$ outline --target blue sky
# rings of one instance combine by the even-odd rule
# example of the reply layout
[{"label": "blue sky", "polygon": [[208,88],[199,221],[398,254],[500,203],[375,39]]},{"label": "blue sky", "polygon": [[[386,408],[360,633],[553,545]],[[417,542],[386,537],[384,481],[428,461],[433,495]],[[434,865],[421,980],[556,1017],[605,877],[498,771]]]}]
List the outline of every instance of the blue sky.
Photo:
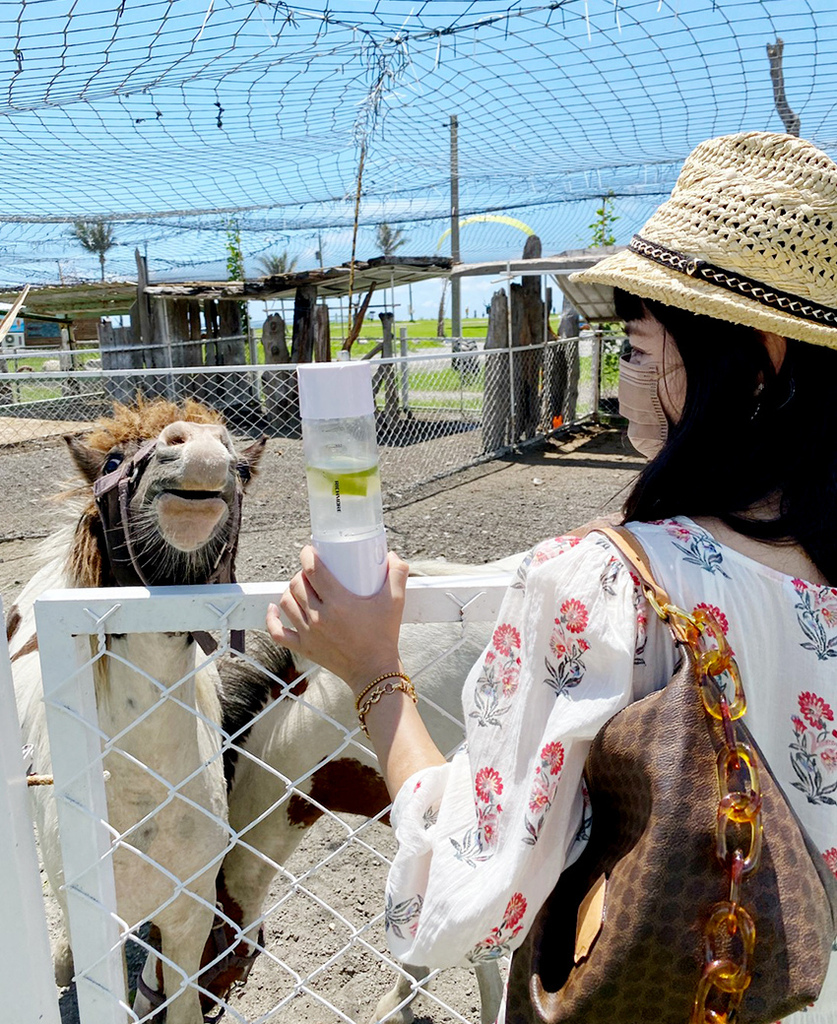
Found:
[{"label": "blue sky", "polygon": [[[360,146],[366,144],[357,256],[375,256],[375,225],[385,220],[405,231],[404,255],[432,255],[449,219],[449,116],[459,117],[461,215],[490,211],[510,214],[535,228],[547,253],[586,245],[601,196],[613,191],[616,241],[625,242],[670,189],[683,158],[704,137],[747,129],[783,130],[774,105],[765,44],[782,36],[788,101],[801,118],[803,136],[837,155],[837,21],[832,0],[571,0],[552,4],[335,0],[329,9],[240,0],[0,0],[0,27],[8,43],[0,60],[0,120],[4,157],[0,171],[0,284],[97,277],[99,264],[68,237],[72,219],[102,217],[113,221],[117,244],[107,257],[109,275],[132,276],[134,247],[147,251],[153,278],[223,277],[227,223],[238,221],[248,273],[256,275],[258,255],[287,250],[302,268],[314,265],[320,243],[327,265],[350,258]],[[508,225],[478,222],[461,232],[464,260],[501,259],[519,255],[525,236]],[[439,296],[414,288],[416,310],[434,315]]]}]

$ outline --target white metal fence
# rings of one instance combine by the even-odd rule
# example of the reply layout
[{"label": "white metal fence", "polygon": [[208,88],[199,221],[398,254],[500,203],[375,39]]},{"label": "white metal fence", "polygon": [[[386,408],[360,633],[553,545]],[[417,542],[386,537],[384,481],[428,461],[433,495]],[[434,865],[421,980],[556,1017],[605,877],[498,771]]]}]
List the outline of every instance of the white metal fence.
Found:
[{"label": "white metal fence", "polygon": [[[230,630],[261,628],[268,599],[276,599],[278,584],[180,589],[53,592],[37,602],[36,611],[66,892],[75,961],[78,1018],[67,995],[62,1001],[62,1024],[112,1024],[151,1019],[133,1012],[124,982],[123,955],[129,932],[162,915],[161,907],[146,908],[142,919],[125,921],[117,909],[117,885],[130,889],[132,875],[117,860],[126,850],[135,855],[139,878],[157,864],[140,837],[177,800],[193,806],[201,821],[219,822],[227,837],[220,854],[207,848],[206,859],[212,875],[238,847],[277,874],[248,934],[261,951],[247,983],[222,1003],[229,1019],[239,1024],[365,1022],[374,1016],[377,1002],[400,975],[415,984],[386,953],[381,892],[394,841],[379,812],[370,819],[330,809],[328,769],[370,759],[345,686],[310,675],[305,686],[290,677],[269,676],[274,692],[250,731],[228,735],[188,697],[196,672],[168,684],[152,677],[146,664],[131,663],[115,639],[125,635],[213,631],[222,645],[199,665],[221,664],[228,679],[230,659],[265,678],[252,652],[240,657],[229,653]],[[410,580],[403,638],[406,665],[419,687],[422,712],[446,753],[456,746],[462,730],[455,711],[466,669],[487,637],[508,577],[490,576]],[[29,968],[21,976],[14,959],[0,958],[0,991],[19,991],[22,976],[31,1000],[14,1024],[58,1020],[43,989],[46,975],[42,910],[33,908],[35,863],[30,841],[11,852],[0,843],[1,877],[19,877]],[[230,808],[231,823],[193,800],[189,787],[232,751],[265,791],[256,819],[241,823]],[[215,753],[195,769],[181,769],[177,780],[166,779],[131,736],[152,722],[155,727],[175,713],[184,750],[189,729],[211,730]],[[434,974],[421,994],[422,1013],[435,1023],[479,1020],[477,988],[469,970]],[[290,857],[267,852],[259,826],[290,820],[290,807],[302,801],[319,818]],[[166,836],[172,854],[159,870],[171,887],[162,910],[184,895],[195,904],[193,867],[178,873],[179,853],[194,852],[193,834]],[[117,827],[119,801],[138,796],[113,789],[138,773],[160,792],[152,805],[135,810],[131,827]],[[4,756],[6,791],[17,798],[16,823],[20,821],[22,762]],[[131,677],[137,685],[157,687],[154,701],[132,711]],[[0,717],[6,729],[13,719],[7,686],[0,689]],[[201,989],[202,977],[177,969],[184,989]],[[105,720],[97,712],[97,697],[109,702]],[[254,739],[259,729],[273,740],[262,746]],[[17,924],[6,917],[4,941]],[[330,738],[324,753],[317,752],[325,734]],[[120,675],[119,691],[107,689]],[[120,723],[109,732],[104,720]],[[0,672],[9,670],[4,652]]]},{"label": "white metal fence", "polygon": [[[592,413],[598,395],[594,339],[585,338],[509,350],[431,351],[374,362],[384,501],[395,503],[416,486],[550,433],[553,429],[583,420]],[[148,396],[162,396],[178,401],[191,397],[213,406],[225,416],[232,433],[240,438],[266,436],[275,438],[290,472],[301,467],[301,447],[294,366],[232,366],[210,368],[44,371],[0,373],[0,452],[21,455],[60,443],[61,435],[85,430],[99,415],[109,414],[113,400],[131,401],[139,391]],[[12,503],[4,512],[0,539],[53,528],[50,510]],[[37,458],[30,468],[15,466],[16,479],[38,476]],[[0,461],[0,486],[4,485],[5,466]]]}]

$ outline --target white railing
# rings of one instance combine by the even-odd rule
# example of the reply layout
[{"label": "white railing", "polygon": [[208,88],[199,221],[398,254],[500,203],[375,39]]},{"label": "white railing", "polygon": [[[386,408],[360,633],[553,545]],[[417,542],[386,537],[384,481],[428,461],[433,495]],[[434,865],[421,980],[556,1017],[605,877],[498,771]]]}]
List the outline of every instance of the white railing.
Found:
[{"label": "white railing", "polygon": [[[74,955],[80,1024],[120,1024],[141,1019],[130,1008],[124,985],[123,956],[128,931],[117,914],[112,848],[127,840],[109,823],[104,758],[122,750],[125,735],[107,736],[100,726],[96,705],[96,674],[107,659],[111,634],[212,631],[222,643],[209,662],[227,652],[230,630],[263,628],[266,603],[275,599],[283,584],[49,592],[35,606],[60,829],[65,885]],[[224,1004],[230,1019],[242,1024],[299,1022],[301,999],[313,1005],[311,1020],[321,1019],[323,1010],[343,1021],[367,1021],[369,993],[381,993],[393,983],[398,967],[383,946],[382,880],[393,848],[389,830],[366,821],[350,823],[317,804],[325,813],[288,864],[277,863],[282,892],[272,890],[260,920],[269,934],[248,985]],[[445,704],[458,709],[464,648],[477,651],[487,637],[509,577],[499,576],[413,579],[409,585],[404,629],[412,638],[407,668],[418,682],[424,712],[452,721]],[[475,1021],[475,987],[462,970],[457,980],[446,984],[443,974],[424,997],[449,1020]],[[321,713],[335,731],[334,750],[325,760],[365,749],[355,720],[341,719],[332,708]],[[50,974],[42,942],[31,947],[30,970],[46,1006],[43,978]],[[281,778],[288,794],[304,794],[314,766],[296,778],[265,764],[266,771]],[[314,933],[326,936],[328,948],[292,958],[288,947]],[[342,877],[356,878],[356,895],[339,890],[333,898],[326,882],[337,858]],[[272,714],[282,701],[295,701],[316,712],[316,700],[298,695],[285,681],[280,699],[259,714]],[[21,976],[5,977],[9,961],[0,957],[0,989],[11,992]],[[32,875],[35,867],[31,848],[10,865]],[[452,692],[437,689],[428,697],[427,680],[450,675]],[[254,757],[235,737],[221,736],[222,747],[239,749],[239,757]],[[11,761],[6,786],[21,788],[21,766]],[[32,921],[34,893],[31,884],[21,892]],[[14,1021],[54,1021],[49,1004],[43,1016],[16,1017]],[[0,719],[9,722],[8,695],[0,692]],[[249,843],[251,835],[244,827],[230,841]],[[180,700],[170,689],[161,689],[160,702]],[[309,917],[295,918],[302,897]],[[182,796],[182,780],[165,799]],[[160,779],[153,764],[141,765],[153,778]]]},{"label": "white railing", "polygon": [[4,637],[0,643],[0,772],[3,782],[0,794],[0,861],[3,924],[0,928],[0,988],[4,994],[4,1011],[8,1020],[26,1024],[37,1021],[43,1024],[58,1024],[59,1019],[45,918],[38,862],[28,805],[21,739],[15,707],[8,648]]}]

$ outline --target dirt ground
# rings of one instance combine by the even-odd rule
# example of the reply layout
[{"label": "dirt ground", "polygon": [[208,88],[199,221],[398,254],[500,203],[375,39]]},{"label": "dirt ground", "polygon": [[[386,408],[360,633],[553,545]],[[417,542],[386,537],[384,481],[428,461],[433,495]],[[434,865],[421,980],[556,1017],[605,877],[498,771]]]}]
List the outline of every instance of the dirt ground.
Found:
[{"label": "dirt ground", "polygon": [[[311,830],[286,866],[292,877],[304,876],[310,865],[325,862],[302,886],[279,882],[270,895],[271,904],[283,903],[268,919],[266,931],[268,954],[259,958],[245,990],[235,995],[227,1019],[239,1022],[270,1021],[276,1024],[328,1024],[342,1019],[369,1020],[377,1001],[393,983],[392,969],[365,944],[386,948],[380,926],[354,940],[343,921],[371,918],[378,909],[385,875],[384,855],[392,852],[391,832],[380,824],[367,827],[357,842],[345,845],[348,828],[358,828],[358,820],[343,826],[323,821]],[[391,547],[407,558],[480,563],[526,549],[537,541],[617,508],[642,462],[628,452],[618,432],[592,427],[544,444],[541,449],[491,462],[412,491],[385,512]],[[242,582],[284,579],[296,568],[298,550],[308,538],[307,509],[298,451],[283,442],[270,442],[258,477],[246,501],[237,574]],[[49,499],[67,475],[67,455],[62,443],[44,447],[21,445],[0,457],[0,525],[25,510],[25,529],[7,532],[0,544],[0,587],[6,607],[32,572],[43,549],[43,535],[65,517]],[[456,1020],[479,1021],[479,1001],[472,973],[462,969],[443,972],[414,1008],[420,1024],[447,1024]],[[78,1024],[74,990],[65,990],[60,1001],[62,1024]],[[293,978],[310,972],[317,965],[323,965],[309,985],[300,987]],[[340,910],[340,919],[323,909],[324,903]]]},{"label": "dirt ground", "polygon": [[[520,455],[509,456],[458,472],[437,482],[408,490],[396,480],[383,483],[389,494],[404,494],[390,502],[385,514],[391,548],[406,558],[482,563],[526,549],[539,540],[617,508],[642,461],[629,453],[619,431],[589,427]],[[0,593],[6,608],[31,575],[45,547],[44,538],[60,524],[71,520],[65,507],[53,499],[71,476],[69,457],[61,439],[41,444],[31,442],[8,449],[0,455]],[[242,582],[263,582],[285,579],[297,569],[297,554],[309,535],[307,502],[302,474],[300,441],[270,440],[258,474],[245,501],[237,574]]]}]

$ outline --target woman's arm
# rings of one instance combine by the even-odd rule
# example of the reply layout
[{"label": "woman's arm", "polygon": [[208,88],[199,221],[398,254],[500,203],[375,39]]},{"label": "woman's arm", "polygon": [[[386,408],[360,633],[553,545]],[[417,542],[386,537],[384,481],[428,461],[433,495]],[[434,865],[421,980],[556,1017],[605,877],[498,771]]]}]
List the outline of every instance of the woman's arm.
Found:
[{"label": "woman's arm", "polygon": [[[321,665],[344,680],[357,698],[373,679],[386,673],[403,671],[398,648],[398,638],[404,604],[408,565],[392,552],[389,556],[387,576],[381,591],[373,597],[361,598],[346,590],[328,570],[312,547],[306,545],[300,556],[302,571],[293,577],[278,606],[270,605],[267,615],[267,629],[277,643]],[[421,768],[444,764],[445,760],[431,739],[412,699],[401,690],[386,694],[368,709],[366,725],[390,793],[394,797],[405,780]],[[280,607],[289,625],[285,626],[279,616]]]}]

